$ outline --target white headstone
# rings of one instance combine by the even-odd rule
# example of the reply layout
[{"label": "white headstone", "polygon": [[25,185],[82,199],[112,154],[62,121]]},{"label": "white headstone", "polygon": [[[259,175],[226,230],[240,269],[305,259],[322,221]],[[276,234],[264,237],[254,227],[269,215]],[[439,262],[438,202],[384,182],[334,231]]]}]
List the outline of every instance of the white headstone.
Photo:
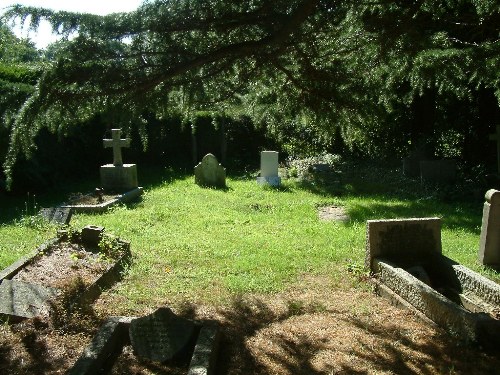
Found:
[{"label": "white headstone", "polygon": [[263,184],[268,184],[274,186],[280,186],[281,180],[278,174],[278,167],[279,153],[275,151],[261,151],[261,170],[260,177],[257,178],[258,183]]}]

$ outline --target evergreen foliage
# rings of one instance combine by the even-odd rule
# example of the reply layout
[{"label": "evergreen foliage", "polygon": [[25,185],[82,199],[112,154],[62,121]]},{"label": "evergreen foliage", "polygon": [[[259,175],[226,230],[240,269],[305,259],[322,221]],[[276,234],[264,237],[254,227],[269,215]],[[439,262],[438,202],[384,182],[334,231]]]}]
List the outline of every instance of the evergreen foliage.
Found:
[{"label": "evergreen foliage", "polygon": [[[56,31],[64,35],[77,34],[76,39],[62,43],[50,53],[55,59],[47,66],[33,93],[17,113],[5,168],[8,174],[20,150],[29,154],[34,136],[42,126],[63,134],[66,128],[90,119],[97,113],[126,129],[136,126],[143,135],[147,116],[152,112],[160,119],[176,114],[182,115],[184,124],[195,125],[198,113],[213,113],[213,118],[247,116],[257,125],[265,125],[290,153],[313,152],[332,145],[339,135],[349,147],[373,155],[404,154],[427,138],[444,156],[464,152],[464,135],[475,133],[480,123],[477,116],[467,116],[475,120],[467,125],[449,120],[451,111],[466,104],[476,111],[479,97],[491,97],[500,100],[500,5],[494,0],[337,1],[333,0],[222,1],[208,0],[147,0],[134,12],[99,16],[19,6],[11,7],[6,14],[7,19],[19,18],[35,29],[42,18],[48,20]],[[489,109],[488,116],[497,116],[495,110]],[[422,117],[429,109],[432,115]]]}]

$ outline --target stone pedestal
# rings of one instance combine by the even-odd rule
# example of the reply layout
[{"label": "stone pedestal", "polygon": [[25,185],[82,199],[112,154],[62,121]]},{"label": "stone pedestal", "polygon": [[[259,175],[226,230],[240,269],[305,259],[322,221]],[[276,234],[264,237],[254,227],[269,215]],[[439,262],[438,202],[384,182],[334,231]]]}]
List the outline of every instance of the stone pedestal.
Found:
[{"label": "stone pedestal", "polygon": [[101,184],[105,191],[121,192],[128,191],[134,189],[138,187],[137,168],[136,164],[124,164],[121,166],[116,166],[112,164],[107,164],[100,167]]},{"label": "stone pedestal", "polygon": [[500,267],[500,191],[492,189],[485,194],[486,203],[484,203],[481,233],[480,238],[480,244],[478,254],[479,262],[484,265],[496,267]]},{"label": "stone pedestal", "polygon": [[278,175],[278,163],[279,153],[275,151],[261,151],[261,170],[260,177],[257,178],[257,182],[260,184],[267,184],[273,186],[279,186],[281,182],[281,179]]}]

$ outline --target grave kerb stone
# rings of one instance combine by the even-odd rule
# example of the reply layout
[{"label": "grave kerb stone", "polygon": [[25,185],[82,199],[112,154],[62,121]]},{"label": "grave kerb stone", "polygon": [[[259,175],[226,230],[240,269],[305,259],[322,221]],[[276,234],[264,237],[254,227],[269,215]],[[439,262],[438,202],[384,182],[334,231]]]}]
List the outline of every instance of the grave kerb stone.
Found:
[{"label": "grave kerb stone", "polygon": [[487,266],[500,267],[500,191],[492,189],[487,191],[485,198],[486,200],[483,207],[483,213],[478,258],[480,263]]}]

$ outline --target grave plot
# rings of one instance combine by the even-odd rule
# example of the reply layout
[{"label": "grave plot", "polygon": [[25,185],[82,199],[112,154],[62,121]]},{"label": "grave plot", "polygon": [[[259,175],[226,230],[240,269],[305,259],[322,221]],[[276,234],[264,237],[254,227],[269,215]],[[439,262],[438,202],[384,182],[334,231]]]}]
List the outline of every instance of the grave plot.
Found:
[{"label": "grave plot", "polygon": [[415,309],[427,318],[468,342],[473,342],[492,347],[500,343],[500,285],[480,275],[442,255],[441,250],[441,223],[439,218],[420,218],[418,219],[384,220],[371,220],[367,222],[367,241],[366,264],[374,274],[378,293],[389,297],[398,304]]},{"label": "grave plot", "polygon": [[196,375],[213,374],[219,345],[219,330],[216,324],[202,324],[177,316],[169,308],[160,308],[153,313],[140,318],[128,317],[111,317],[103,325],[72,368],[68,371],[68,375],[88,375],[98,373],[120,374],[125,373],[145,373],[152,370],[163,373]]},{"label": "grave plot", "polygon": [[27,318],[49,315],[50,305],[53,298],[61,294],[63,289],[74,282],[82,283],[82,291],[74,298],[83,303],[90,303],[100,295],[102,289],[108,287],[119,279],[121,271],[130,258],[130,244],[117,238],[103,234],[104,227],[87,226],[79,232],[71,233],[64,231],[58,231],[58,237],[40,246],[31,254],[8,267],[0,272],[0,316],[14,322]]},{"label": "grave plot", "polygon": [[137,187],[122,194],[110,194],[101,189],[96,189],[95,193],[85,194],[80,194],[71,198],[67,203],[61,205],[59,209],[70,209],[75,212],[97,213],[106,211],[110,207],[120,203],[124,203],[133,201],[143,194],[143,187]]}]

